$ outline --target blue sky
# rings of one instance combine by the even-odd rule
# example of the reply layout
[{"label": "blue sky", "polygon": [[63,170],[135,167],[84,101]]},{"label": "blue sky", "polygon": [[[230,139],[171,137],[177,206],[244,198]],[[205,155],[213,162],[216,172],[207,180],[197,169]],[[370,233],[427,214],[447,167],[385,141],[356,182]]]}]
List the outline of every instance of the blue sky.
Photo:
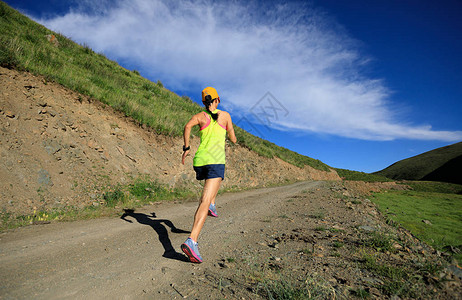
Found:
[{"label": "blue sky", "polygon": [[320,160],[334,167],[369,172],[378,171],[399,160],[462,140],[462,2],[455,0],[432,1],[356,0],[323,0],[283,2],[253,1],[164,1],[158,0],[78,1],[36,0],[32,1],[6,0],[8,4],[45,26],[95,50],[131,70],[135,69],[153,81],[161,80],[166,88],[199,101],[202,88],[213,85],[218,91],[224,109],[231,112],[234,122],[254,133],[279,145]]}]

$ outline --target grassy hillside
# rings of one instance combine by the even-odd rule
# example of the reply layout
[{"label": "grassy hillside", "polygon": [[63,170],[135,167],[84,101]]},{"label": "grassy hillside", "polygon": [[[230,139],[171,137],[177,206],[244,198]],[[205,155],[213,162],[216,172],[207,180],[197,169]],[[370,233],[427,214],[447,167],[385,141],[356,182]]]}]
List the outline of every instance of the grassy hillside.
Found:
[{"label": "grassy hillside", "polygon": [[[187,97],[181,97],[163,87],[161,82],[154,83],[140,76],[138,72],[125,69],[113,61],[108,60],[104,55],[96,53],[86,46],[79,45],[62,35],[58,34],[31,20],[0,1],[0,66],[19,69],[43,76],[49,81],[55,81],[66,87],[98,100],[124,113],[161,134],[172,136],[181,136],[184,125],[189,119],[192,114],[199,112],[202,108]],[[328,166],[320,161],[294,152],[252,135],[240,128],[236,128],[236,134],[240,144],[265,157],[278,157],[294,165],[301,167],[308,165],[320,170],[329,170]],[[50,36],[53,40],[49,41]]]},{"label": "grassy hillside", "polygon": [[460,142],[449,146],[443,147],[406,159],[399,161],[388,167],[375,173],[373,173],[397,180],[427,180],[449,182],[461,184],[462,177],[460,177],[462,150],[462,142]]},{"label": "grassy hillside", "polygon": [[359,181],[372,182],[388,182],[393,181],[393,180],[384,176],[380,175],[361,172],[352,170],[335,168],[336,171],[341,178],[345,180]]}]

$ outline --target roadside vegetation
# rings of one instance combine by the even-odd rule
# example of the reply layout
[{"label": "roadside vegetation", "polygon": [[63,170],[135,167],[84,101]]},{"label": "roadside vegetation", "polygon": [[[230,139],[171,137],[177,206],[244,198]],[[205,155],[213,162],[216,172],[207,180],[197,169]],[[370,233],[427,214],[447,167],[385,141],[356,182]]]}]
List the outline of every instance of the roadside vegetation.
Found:
[{"label": "roadside vegetation", "polygon": [[418,238],[438,250],[454,257],[460,262],[462,258],[462,185],[433,182],[405,182],[413,189],[406,191],[390,191],[374,194],[371,200],[378,205],[379,209],[388,219],[392,224],[399,224],[411,232]]},{"label": "roadside vegetation", "polygon": [[135,209],[147,204],[152,204],[159,201],[188,200],[197,197],[197,193],[186,189],[175,188],[170,189],[146,176],[133,179],[129,184],[121,185],[109,186],[98,195],[98,200],[87,206],[83,207],[68,207],[43,211],[35,211],[30,215],[14,216],[5,212],[0,212],[0,231],[34,224],[46,224],[56,220],[63,221],[69,221],[96,218],[104,216],[111,216],[120,215],[123,209]]},{"label": "roadside vegetation", "polygon": [[[53,81],[89,97],[96,99],[112,107],[157,132],[169,136],[181,136],[184,125],[192,114],[200,112],[202,108],[186,96],[181,97],[165,88],[160,80],[153,82],[140,76],[138,71],[125,69],[115,62],[108,59],[102,54],[96,53],[86,45],[79,45],[61,34],[53,32],[24,16],[4,3],[0,1],[0,66],[26,71],[45,77],[47,81]],[[301,155],[255,136],[240,128],[236,128],[236,135],[239,143],[262,156],[271,158],[278,157],[287,162],[300,167],[307,165],[320,170],[330,170],[327,165],[318,160]],[[198,135],[197,130],[192,133]]]}]

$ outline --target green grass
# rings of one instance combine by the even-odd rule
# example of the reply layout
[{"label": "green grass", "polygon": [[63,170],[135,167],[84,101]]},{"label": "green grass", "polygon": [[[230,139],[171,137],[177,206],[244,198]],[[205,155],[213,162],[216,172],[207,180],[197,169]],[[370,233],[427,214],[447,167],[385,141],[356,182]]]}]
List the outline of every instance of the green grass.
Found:
[{"label": "green grass", "polygon": [[423,296],[422,289],[428,287],[424,279],[429,276],[434,277],[438,275],[437,272],[441,270],[441,265],[439,265],[434,262],[427,262],[422,266],[418,267],[419,263],[410,262],[402,266],[397,266],[388,262],[380,260],[379,255],[370,254],[364,253],[362,257],[362,266],[379,278],[384,282],[374,286],[379,289],[385,294],[391,296],[396,295],[406,299],[419,299],[428,297],[430,295]]},{"label": "green grass", "polygon": [[118,203],[123,202],[125,202],[125,196],[123,192],[122,188],[119,184],[110,190],[104,193],[103,196],[104,201],[106,206],[111,207],[115,207]]},{"label": "green grass", "polygon": [[336,248],[340,248],[344,246],[344,243],[337,241],[336,240],[333,244],[333,247]]},{"label": "green grass", "polygon": [[350,292],[355,296],[362,299],[366,299],[370,298],[370,293],[364,289],[358,288],[356,289],[351,289]]},{"label": "green grass", "polygon": [[414,191],[423,192],[445,193],[448,194],[462,194],[462,185],[449,183],[440,182],[426,181],[404,181],[406,182],[402,182],[402,184],[410,186]]},{"label": "green grass", "polygon": [[323,279],[316,276],[308,276],[305,280],[300,283],[294,280],[288,280],[287,278],[275,280],[267,280],[260,284],[261,288],[260,289],[261,293],[268,299],[294,300],[315,299],[335,299],[336,295],[335,289]]},{"label": "green grass", "polygon": [[[186,96],[181,97],[166,89],[159,80],[155,83],[141,77],[138,71],[130,71],[109,60],[103,55],[95,52],[86,45],[79,45],[62,35],[55,33],[24,16],[4,3],[0,1],[0,66],[28,71],[34,74],[44,76],[47,81],[53,81],[89,97],[100,101],[108,105],[143,124],[160,134],[177,137],[182,136],[184,126],[192,115],[201,111],[201,107]],[[235,130],[238,143],[262,156],[271,158],[276,157],[299,167],[307,165],[316,169],[328,171],[329,167],[321,161],[301,155],[255,136],[236,126]],[[46,35],[54,34],[59,42],[59,46],[55,46],[47,40]],[[198,130],[194,128],[192,135],[198,135]]]},{"label": "green grass", "polygon": [[[409,191],[389,191],[386,193],[380,193],[376,194],[372,197],[372,201],[377,204],[382,213],[395,222],[397,222],[410,231],[417,237],[437,249],[442,250],[446,246],[460,247],[462,243],[462,195],[440,193]],[[422,220],[429,220],[432,225],[425,224]],[[460,261],[462,257],[460,253],[455,256]]]},{"label": "green grass", "polygon": [[0,218],[2,221],[0,225],[0,232],[4,230],[35,224],[44,224],[57,221],[66,221],[88,219],[114,214],[114,210],[107,207],[102,207],[89,206],[82,208],[73,207],[59,208],[61,209],[42,210],[34,211],[32,214],[16,216],[4,211],[0,213]]},{"label": "green grass", "polygon": [[318,219],[324,219],[325,217],[325,212],[322,210],[318,210],[320,211],[317,211],[310,215],[311,218]]},{"label": "green grass", "polygon": [[383,251],[381,252],[389,251],[393,252],[392,242],[392,238],[388,235],[386,235],[382,233],[372,232],[374,233],[371,233],[370,237],[366,239],[363,241],[363,245],[370,247],[376,250],[377,251]]},{"label": "green grass", "polygon": [[134,181],[124,186],[118,185],[109,189],[110,190],[104,193],[103,198],[105,201],[105,206],[112,207],[119,205],[125,208],[132,208],[158,201],[166,201],[178,199],[186,199],[194,197],[195,193],[189,190],[180,188],[170,188],[165,185],[161,184],[156,180],[151,180],[148,175],[134,179]]},{"label": "green grass", "polygon": [[406,282],[408,278],[408,273],[405,269],[398,267],[392,266],[388,264],[384,263],[379,263],[375,256],[365,254],[363,257],[363,264],[366,269],[372,272],[377,275],[381,276],[385,279],[385,284],[379,287],[385,292],[390,295],[398,294],[399,295],[408,294],[408,288]]}]

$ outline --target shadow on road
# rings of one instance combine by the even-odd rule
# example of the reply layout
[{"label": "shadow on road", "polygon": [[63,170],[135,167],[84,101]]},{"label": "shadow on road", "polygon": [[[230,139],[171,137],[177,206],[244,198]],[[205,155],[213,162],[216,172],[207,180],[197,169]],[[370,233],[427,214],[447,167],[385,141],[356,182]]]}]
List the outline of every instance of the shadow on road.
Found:
[{"label": "shadow on road", "polygon": [[155,213],[151,213],[151,216],[143,213],[137,213],[132,209],[124,209],[124,213],[121,217],[121,219],[130,223],[134,223],[132,221],[127,219],[127,217],[131,217],[135,219],[138,223],[145,225],[151,226],[155,230],[164,249],[164,254],[161,256],[168,258],[182,261],[189,262],[189,259],[184,255],[175,251],[168,236],[168,232],[164,224],[171,228],[171,232],[176,233],[190,233],[190,231],[187,231],[176,228],[173,223],[169,220],[163,219],[156,219]]}]

